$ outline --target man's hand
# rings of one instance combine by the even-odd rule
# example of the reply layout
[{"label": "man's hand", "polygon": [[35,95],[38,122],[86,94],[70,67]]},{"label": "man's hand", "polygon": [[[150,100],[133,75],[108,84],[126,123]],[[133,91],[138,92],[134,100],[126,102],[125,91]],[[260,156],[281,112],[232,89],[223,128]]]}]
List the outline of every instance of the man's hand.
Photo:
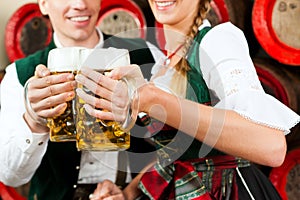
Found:
[{"label": "man's hand", "polygon": [[125,200],[125,197],[121,189],[115,184],[109,180],[106,180],[98,184],[97,187],[94,192],[94,193],[89,196],[90,200]]},{"label": "man's hand", "polygon": [[55,75],[51,75],[49,70],[46,66],[42,65],[38,65],[35,71],[35,75],[28,80],[26,88],[27,92],[26,96],[28,104],[27,109],[24,115],[25,120],[33,132],[41,133],[49,130],[45,124],[37,123],[37,120],[32,117],[32,113],[40,118],[50,118],[61,115],[63,113],[67,106],[66,102],[72,100],[75,96],[74,90],[76,86],[76,83],[74,79],[74,75],[70,73],[67,73]]}]

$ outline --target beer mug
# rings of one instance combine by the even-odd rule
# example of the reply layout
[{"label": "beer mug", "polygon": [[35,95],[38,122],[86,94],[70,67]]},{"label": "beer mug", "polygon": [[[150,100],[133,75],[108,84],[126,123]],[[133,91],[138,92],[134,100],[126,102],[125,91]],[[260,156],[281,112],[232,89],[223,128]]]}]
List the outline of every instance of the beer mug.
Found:
[{"label": "beer mug", "polygon": [[[53,76],[55,74],[67,73],[71,73],[76,74],[78,69],[80,65],[80,51],[83,49],[79,47],[65,47],[61,48],[52,49],[49,53],[48,58],[48,62],[47,66]],[[57,142],[76,141],[76,128],[73,116],[74,99],[67,102],[67,107],[63,114],[59,116],[52,118],[47,118],[47,125],[50,129],[50,141]]]},{"label": "beer mug", "polygon": [[[75,115],[76,119],[77,145],[78,150],[95,151],[120,151],[128,149],[130,146],[130,128],[134,125],[137,114],[135,111],[128,110],[128,116],[125,122],[110,121],[98,119],[88,114],[83,107],[85,103],[80,97],[76,96],[75,104],[76,110]],[[85,57],[85,62],[83,62],[82,66],[90,68],[104,74],[119,66],[125,66],[130,64],[130,60],[128,51],[124,49],[109,48],[105,49],[83,50],[82,57]],[[131,95],[134,87],[130,82],[125,79],[121,79],[127,84],[129,95]],[[96,96],[94,94],[82,85],[78,84],[77,88],[81,88],[89,95]],[[98,95],[97,98],[101,98]],[[79,69],[78,73],[80,73]]]}]

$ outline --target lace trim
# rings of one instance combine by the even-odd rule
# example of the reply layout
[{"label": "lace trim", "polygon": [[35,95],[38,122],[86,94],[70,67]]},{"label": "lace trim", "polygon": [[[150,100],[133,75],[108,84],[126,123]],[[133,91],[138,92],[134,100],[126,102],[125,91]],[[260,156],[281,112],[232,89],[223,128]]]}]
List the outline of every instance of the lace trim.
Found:
[{"label": "lace trim", "polygon": [[[246,114],[239,113],[238,111],[234,111],[236,112],[241,116],[244,118],[257,124],[263,125],[268,127],[282,131],[284,131],[285,135],[286,134],[290,133],[290,130],[283,127],[272,125],[256,120],[253,119],[248,116],[244,115]],[[290,129],[297,125],[300,121],[300,117],[296,122],[294,122],[290,128]]]}]

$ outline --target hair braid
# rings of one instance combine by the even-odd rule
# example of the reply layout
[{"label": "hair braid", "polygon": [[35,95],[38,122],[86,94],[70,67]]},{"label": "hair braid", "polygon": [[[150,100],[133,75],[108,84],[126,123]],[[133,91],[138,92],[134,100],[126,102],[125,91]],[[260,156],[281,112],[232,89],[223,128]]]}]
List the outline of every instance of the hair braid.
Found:
[{"label": "hair braid", "polygon": [[179,62],[175,65],[175,69],[179,71],[180,73],[185,74],[190,68],[190,67],[185,57],[186,57],[187,54],[190,47],[193,42],[194,38],[198,32],[198,27],[203,23],[203,19],[205,19],[208,12],[210,8],[210,0],[200,0],[200,2],[198,5],[198,12],[194,20],[194,22],[190,29],[190,31],[188,35],[186,37],[186,41],[183,47],[183,56]]}]

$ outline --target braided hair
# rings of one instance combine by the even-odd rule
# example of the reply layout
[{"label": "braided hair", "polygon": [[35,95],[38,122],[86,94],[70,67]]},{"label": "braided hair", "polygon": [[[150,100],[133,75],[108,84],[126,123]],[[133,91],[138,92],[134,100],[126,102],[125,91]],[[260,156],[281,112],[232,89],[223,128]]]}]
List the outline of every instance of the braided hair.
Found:
[{"label": "braided hair", "polygon": [[209,12],[210,6],[210,0],[200,0],[199,4],[198,5],[198,12],[195,18],[194,17],[194,22],[192,26],[190,27],[190,31],[187,35],[186,41],[183,47],[183,56],[178,63],[174,66],[176,70],[185,75],[186,73],[190,68],[190,67],[186,59],[186,56],[190,47],[193,42],[194,37],[197,35],[198,31],[198,27],[202,24],[204,19],[205,19],[208,12]]}]

